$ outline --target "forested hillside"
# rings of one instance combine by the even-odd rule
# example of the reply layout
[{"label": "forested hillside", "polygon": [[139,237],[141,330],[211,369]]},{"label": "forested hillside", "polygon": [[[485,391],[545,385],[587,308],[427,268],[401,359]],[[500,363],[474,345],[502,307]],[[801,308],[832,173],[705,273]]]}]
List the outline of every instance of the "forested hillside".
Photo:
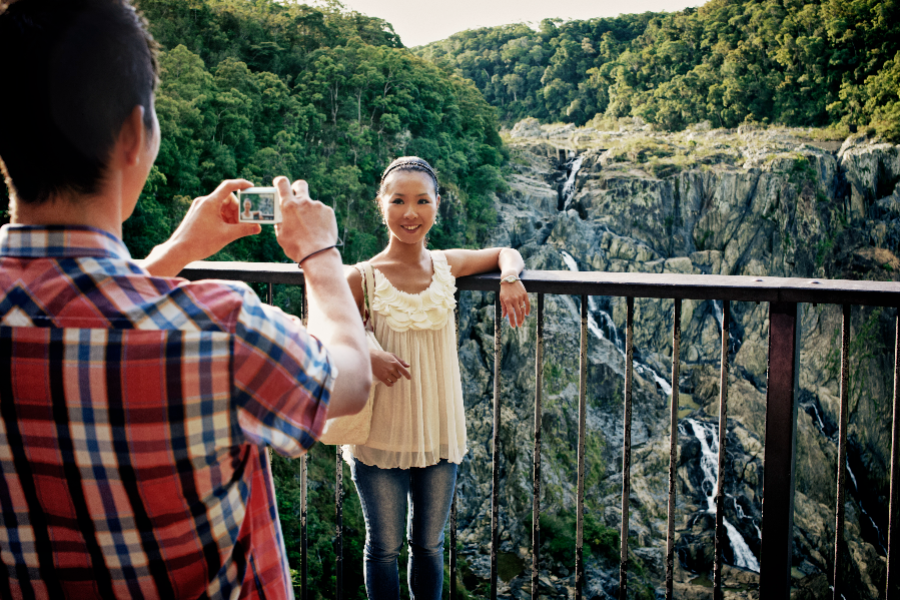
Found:
[{"label": "forested hillside", "polygon": [[639,117],[664,129],[676,130],[707,119],[713,127],[733,127],[746,120],[802,126],[838,123],[872,125],[889,137],[900,139],[900,4],[895,0],[712,0],[699,8],[668,14],[648,13],[582,21],[543,20],[538,32],[524,24],[465,31],[416,50],[418,54],[473,80],[489,102],[501,109],[501,119],[510,124],[529,115],[545,122],[560,121],[583,124],[595,118]]},{"label": "forested hillside", "polygon": [[[504,160],[494,112],[470,81],[448,74],[404,48],[387,22],[344,11],[338,4],[321,8],[272,0],[137,0],[161,46],[161,84],[155,99],[162,132],[161,150],[135,214],[125,224],[124,237],[134,257],[141,257],[171,233],[192,198],[210,192],[223,178],[246,177],[258,185],[270,185],[274,175],[308,179],[312,195],[335,207],[346,244],[343,253],[349,263],[371,255],[385,239],[373,201],[382,169],[396,156],[413,153],[425,157],[438,168],[443,195],[442,222],[431,238],[438,246],[475,243],[491,225],[491,193],[503,185],[499,169]],[[270,227],[259,236],[232,244],[220,258],[263,261],[284,260]],[[6,207],[6,196],[0,196],[0,210]]]}]

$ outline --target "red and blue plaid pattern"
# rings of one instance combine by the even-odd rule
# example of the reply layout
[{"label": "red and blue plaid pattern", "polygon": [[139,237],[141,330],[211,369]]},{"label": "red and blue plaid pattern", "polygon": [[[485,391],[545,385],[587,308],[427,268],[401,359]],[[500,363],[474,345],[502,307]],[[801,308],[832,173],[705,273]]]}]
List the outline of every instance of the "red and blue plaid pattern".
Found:
[{"label": "red and blue plaid pattern", "polygon": [[291,598],[292,592],[265,444],[288,456],[299,456],[314,443],[324,423],[335,371],[324,348],[289,316],[261,302],[245,284],[198,282],[152,277],[135,262],[119,239],[91,228],[6,226],[0,229],[0,468],[0,598]]}]

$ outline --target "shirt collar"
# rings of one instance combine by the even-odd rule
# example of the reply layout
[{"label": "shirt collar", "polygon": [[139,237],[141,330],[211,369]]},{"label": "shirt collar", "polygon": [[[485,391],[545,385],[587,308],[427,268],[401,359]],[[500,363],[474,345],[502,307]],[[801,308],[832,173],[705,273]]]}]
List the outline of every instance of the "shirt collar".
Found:
[{"label": "shirt collar", "polygon": [[72,225],[5,225],[0,228],[0,257],[33,258],[75,258],[84,257],[107,258],[131,260],[130,252],[121,240],[109,233],[93,227]]}]

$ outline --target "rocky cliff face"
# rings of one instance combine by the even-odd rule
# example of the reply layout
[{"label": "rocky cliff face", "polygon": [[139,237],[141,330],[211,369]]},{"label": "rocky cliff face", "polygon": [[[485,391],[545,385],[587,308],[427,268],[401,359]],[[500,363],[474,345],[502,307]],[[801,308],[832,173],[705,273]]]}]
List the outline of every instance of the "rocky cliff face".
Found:
[{"label": "rocky cliff face", "polygon": [[[821,139],[821,132],[793,129],[692,130],[676,134],[653,134],[637,126],[613,133],[545,125],[526,119],[509,133],[513,153],[509,192],[498,200],[499,225],[492,242],[519,248],[529,269],[664,272],[898,280],[900,263],[895,254],[900,236],[900,147],[876,143],[862,135],[838,142]],[[854,307],[851,345],[850,480],[846,522],[847,552],[845,581],[863,598],[883,596],[889,478],[894,310]],[[833,555],[839,389],[840,306],[803,306],[793,575],[796,598],[827,598]],[[703,470],[716,453],[722,306],[718,301],[683,301],[680,396],[676,578],[679,598],[709,598],[715,521],[708,499],[714,492],[715,470]],[[632,487],[630,513],[631,587],[636,597],[655,598],[663,587],[666,519],[673,301],[636,298]],[[768,305],[734,302],[731,311],[726,503],[730,548],[726,553],[727,598],[756,598],[760,537],[767,356]],[[616,598],[622,470],[621,460],[625,298],[590,298],[590,323],[586,471],[586,598]],[[574,531],[569,531],[575,506],[578,384],[579,297],[546,296],[545,328],[542,506],[547,516],[542,555],[542,594],[563,596],[574,586]],[[521,330],[502,330],[501,596],[527,597],[529,587],[535,319]],[[461,350],[471,450],[460,476],[460,533],[470,586],[487,577],[490,517],[490,455],[493,336],[493,294],[466,293],[460,311]]]}]

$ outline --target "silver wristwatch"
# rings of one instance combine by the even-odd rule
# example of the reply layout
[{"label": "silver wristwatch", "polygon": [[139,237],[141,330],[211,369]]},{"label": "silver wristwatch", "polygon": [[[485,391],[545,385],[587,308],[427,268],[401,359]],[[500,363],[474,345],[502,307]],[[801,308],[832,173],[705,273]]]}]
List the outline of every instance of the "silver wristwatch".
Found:
[{"label": "silver wristwatch", "polygon": [[505,277],[501,278],[501,283],[513,283],[520,280],[519,276],[517,275],[510,275]]}]

